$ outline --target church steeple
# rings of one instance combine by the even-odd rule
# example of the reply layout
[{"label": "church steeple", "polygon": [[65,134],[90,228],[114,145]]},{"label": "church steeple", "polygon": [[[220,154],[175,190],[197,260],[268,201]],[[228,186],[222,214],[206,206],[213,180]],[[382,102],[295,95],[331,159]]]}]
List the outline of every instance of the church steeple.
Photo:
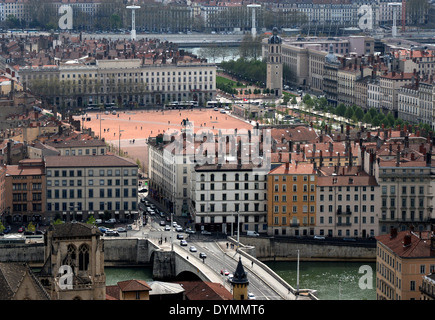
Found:
[{"label": "church steeple", "polygon": [[249,281],[247,277],[247,274],[244,269],[243,265],[241,261],[241,258],[239,258],[239,261],[233,276],[231,283],[233,287],[233,299],[236,300],[244,300],[248,299],[248,289]]}]

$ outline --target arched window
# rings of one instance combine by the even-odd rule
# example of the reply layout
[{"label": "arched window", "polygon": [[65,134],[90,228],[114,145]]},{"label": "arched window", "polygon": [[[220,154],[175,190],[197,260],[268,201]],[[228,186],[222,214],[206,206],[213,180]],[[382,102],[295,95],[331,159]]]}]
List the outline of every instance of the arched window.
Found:
[{"label": "arched window", "polygon": [[89,247],[86,245],[81,245],[79,249],[79,270],[81,271],[88,270],[89,262]]},{"label": "arched window", "polygon": [[226,174],[223,174],[222,179],[224,181],[226,181]]},{"label": "arched window", "polygon": [[214,181],[214,174],[211,174],[210,179],[210,181]]},{"label": "arched window", "polygon": [[201,174],[200,178],[202,182],[205,181],[205,175],[203,174]]},{"label": "arched window", "polygon": [[70,266],[74,273],[74,270],[76,266],[77,251],[75,246],[73,244],[69,244],[67,248],[67,255],[64,261],[64,264]]},{"label": "arched window", "polygon": [[248,181],[249,179],[249,174],[247,173],[245,173],[245,181]]}]

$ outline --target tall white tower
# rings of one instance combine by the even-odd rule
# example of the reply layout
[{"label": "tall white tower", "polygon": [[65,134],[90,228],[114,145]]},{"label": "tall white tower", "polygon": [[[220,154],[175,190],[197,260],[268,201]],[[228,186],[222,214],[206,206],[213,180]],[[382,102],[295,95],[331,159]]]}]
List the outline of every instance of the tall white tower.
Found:
[{"label": "tall white tower", "polygon": [[126,7],[127,9],[131,9],[132,11],[132,18],[131,35],[131,40],[136,40],[136,36],[135,21],[135,10],[140,8],[140,6],[135,5],[131,5]]},{"label": "tall white tower", "polygon": [[256,20],[255,9],[261,7],[261,5],[257,4],[251,4],[247,5],[248,8],[252,8],[252,20],[251,33],[253,38],[257,37],[256,36]]},{"label": "tall white tower", "polygon": [[393,21],[392,32],[392,36],[395,37],[397,36],[397,28],[396,24],[397,16],[397,11],[398,7],[400,7],[403,5],[400,3],[388,3],[388,6],[392,7],[393,13]]}]

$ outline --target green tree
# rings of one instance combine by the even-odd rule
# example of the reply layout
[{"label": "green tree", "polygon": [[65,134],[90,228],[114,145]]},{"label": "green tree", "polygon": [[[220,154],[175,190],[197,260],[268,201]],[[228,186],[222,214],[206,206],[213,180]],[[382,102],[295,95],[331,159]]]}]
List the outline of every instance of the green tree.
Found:
[{"label": "green tree", "polygon": [[371,124],[372,120],[372,118],[369,112],[368,112],[364,115],[363,120],[363,122],[369,124]]},{"label": "green tree", "polygon": [[354,111],[352,107],[347,107],[345,112],[344,117],[348,119],[352,119],[353,115],[354,115]]},{"label": "green tree", "polygon": [[347,109],[345,105],[342,103],[340,103],[335,109],[335,113],[336,115],[344,117]]},{"label": "green tree", "polygon": [[91,214],[88,218],[87,222],[85,223],[90,224],[96,224],[96,220],[94,216],[92,215]]},{"label": "green tree", "polygon": [[364,112],[360,107],[356,107],[354,110],[354,114],[356,118],[357,118],[359,122],[360,121],[362,120],[364,116]]}]

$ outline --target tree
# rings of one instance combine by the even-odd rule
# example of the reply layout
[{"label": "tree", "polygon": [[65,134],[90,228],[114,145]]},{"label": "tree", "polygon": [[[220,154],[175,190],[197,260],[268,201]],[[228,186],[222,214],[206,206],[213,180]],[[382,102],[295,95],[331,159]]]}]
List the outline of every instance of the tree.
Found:
[{"label": "tree", "polygon": [[354,114],[356,118],[357,118],[359,122],[360,121],[362,120],[364,116],[364,112],[360,107],[356,107],[354,110]]},{"label": "tree", "polygon": [[339,116],[345,116],[346,110],[347,109],[345,105],[342,103],[338,105],[335,109],[335,114]]},{"label": "tree", "polygon": [[90,224],[96,224],[96,220],[94,216],[92,215],[91,214],[88,218],[87,222],[85,223]]},{"label": "tree", "polygon": [[294,106],[295,105],[297,104],[297,101],[295,96],[292,97],[294,98],[292,98],[290,103]]},{"label": "tree", "polygon": [[354,111],[352,107],[347,107],[345,112],[344,117],[348,119],[352,119],[353,115],[354,115]]},{"label": "tree", "polygon": [[363,120],[363,122],[369,124],[373,123],[372,122],[372,118],[369,112],[368,112],[364,115]]}]

